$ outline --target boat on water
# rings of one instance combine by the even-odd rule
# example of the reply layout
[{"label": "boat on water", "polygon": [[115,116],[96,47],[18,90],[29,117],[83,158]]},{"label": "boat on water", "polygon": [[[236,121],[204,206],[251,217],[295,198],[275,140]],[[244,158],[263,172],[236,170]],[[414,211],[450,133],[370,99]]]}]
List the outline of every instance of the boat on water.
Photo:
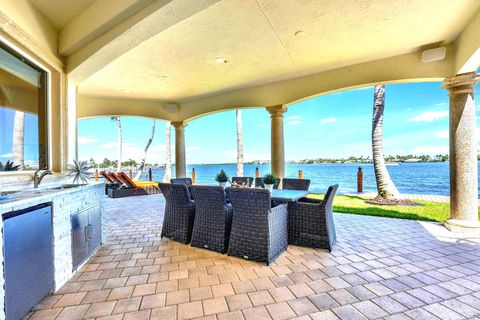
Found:
[{"label": "boat on water", "polygon": [[401,164],[399,163],[386,163],[386,166],[398,166]]}]

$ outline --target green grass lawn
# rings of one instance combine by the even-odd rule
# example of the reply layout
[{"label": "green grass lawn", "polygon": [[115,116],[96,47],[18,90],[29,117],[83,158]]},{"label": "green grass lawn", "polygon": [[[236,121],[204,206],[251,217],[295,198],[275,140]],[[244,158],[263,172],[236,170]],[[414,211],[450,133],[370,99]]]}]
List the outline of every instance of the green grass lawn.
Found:
[{"label": "green grass lawn", "polygon": [[[386,217],[408,219],[430,221],[435,221],[442,222],[448,219],[450,215],[449,204],[436,202],[414,200],[413,201],[424,205],[422,206],[399,206],[373,205],[365,203],[364,200],[371,199],[369,197],[340,195],[336,195],[334,201],[334,212]],[[307,197],[318,199],[323,199],[323,194],[312,194]]]}]

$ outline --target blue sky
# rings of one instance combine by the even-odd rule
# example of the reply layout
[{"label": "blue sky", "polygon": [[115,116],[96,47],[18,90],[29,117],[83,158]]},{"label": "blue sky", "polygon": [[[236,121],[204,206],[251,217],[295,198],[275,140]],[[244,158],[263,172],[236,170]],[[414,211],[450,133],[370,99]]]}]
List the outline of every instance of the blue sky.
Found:
[{"label": "blue sky", "polygon": [[[351,156],[371,156],[371,125],[373,98],[373,87],[369,87],[321,96],[292,105],[285,114],[285,151],[287,160],[298,160],[308,158],[341,158]],[[441,89],[441,82],[394,84],[386,86],[386,95],[384,129],[384,149],[386,155],[409,154],[448,154],[448,98],[447,91]],[[236,132],[235,111],[228,111],[202,117],[189,123],[186,129],[187,162],[191,164],[202,163],[223,163],[236,161]],[[93,158],[99,162],[105,157],[117,159],[117,133],[116,124],[108,118],[79,119],[79,159]],[[244,142],[245,161],[270,159],[270,121],[268,112],[262,108],[243,110]],[[139,161],[143,154],[143,150],[151,131],[152,120],[138,117],[122,117],[124,148],[124,160],[131,158]],[[146,161],[152,163],[164,163],[165,155],[165,121],[156,120],[156,133]],[[480,85],[477,85],[476,96],[477,116],[480,110]],[[480,127],[480,117],[477,117],[477,127]],[[172,149],[174,146],[174,137],[172,128]]]},{"label": "blue sky", "polygon": [[[15,110],[10,108],[0,107],[0,161],[5,162],[12,159],[13,123],[14,123]],[[24,155],[25,163],[31,165],[38,164],[38,116],[33,114],[25,113],[25,132],[24,140],[25,142]]]}]

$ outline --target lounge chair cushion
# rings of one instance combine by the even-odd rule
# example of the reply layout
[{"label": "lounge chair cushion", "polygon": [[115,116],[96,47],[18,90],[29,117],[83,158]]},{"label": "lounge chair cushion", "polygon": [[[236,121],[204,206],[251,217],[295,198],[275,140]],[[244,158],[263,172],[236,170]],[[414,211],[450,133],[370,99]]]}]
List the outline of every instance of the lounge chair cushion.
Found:
[{"label": "lounge chair cushion", "polygon": [[126,184],[133,188],[149,188],[153,187],[154,188],[158,187],[158,183],[154,182],[144,181],[138,181],[140,180],[135,181],[130,178],[126,173],[122,172],[120,174],[122,179],[124,180]]}]

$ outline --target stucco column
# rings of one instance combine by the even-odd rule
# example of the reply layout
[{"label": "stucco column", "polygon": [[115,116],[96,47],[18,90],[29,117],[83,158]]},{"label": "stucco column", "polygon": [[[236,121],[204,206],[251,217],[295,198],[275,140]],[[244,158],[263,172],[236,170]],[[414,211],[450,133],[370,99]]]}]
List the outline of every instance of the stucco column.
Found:
[{"label": "stucco column", "polygon": [[476,137],[476,119],[474,99],[474,88],[478,79],[475,72],[458,75],[444,80],[443,88],[449,91],[450,103],[449,111],[450,121],[449,139],[450,177],[450,219],[445,222],[445,226],[450,230],[459,232],[480,233],[480,224],[478,220],[478,169]]},{"label": "stucco column", "polygon": [[186,124],[182,121],[178,121],[170,123],[175,127],[175,166],[176,178],[186,178],[186,171],[185,136],[185,130]]},{"label": "stucco column", "polygon": [[285,167],[284,137],[283,122],[283,115],[287,110],[286,106],[280,105],[275,106],[267,107],[267,111],[271,114],[271,164],[272,172],[276,177],[281,179],[284,177]]}]

